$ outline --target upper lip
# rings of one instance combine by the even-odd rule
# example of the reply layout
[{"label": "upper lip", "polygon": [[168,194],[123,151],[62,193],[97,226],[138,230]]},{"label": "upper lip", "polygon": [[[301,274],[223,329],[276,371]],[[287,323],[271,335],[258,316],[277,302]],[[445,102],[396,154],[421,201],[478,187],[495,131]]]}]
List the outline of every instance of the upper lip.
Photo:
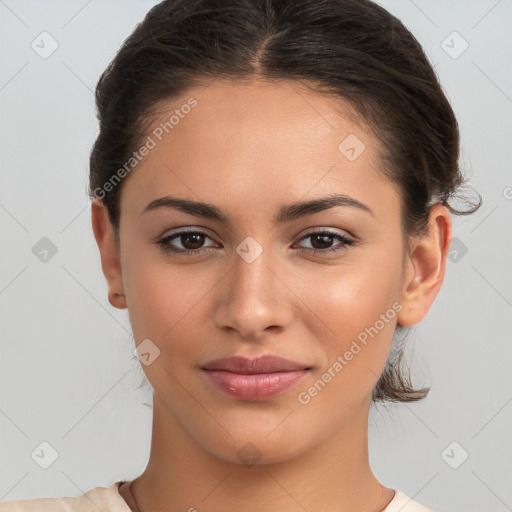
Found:
[{"label": "upper lip", "polygon": [[221,370],[241,374],[260,374],[267,373],[284,372],[309,369],[309,367],[291,360],[271,355],[264,355],[256,358],[249,358],[241,356],[236,356],[218,359],[210,361],[202,367],[205,370]]}]

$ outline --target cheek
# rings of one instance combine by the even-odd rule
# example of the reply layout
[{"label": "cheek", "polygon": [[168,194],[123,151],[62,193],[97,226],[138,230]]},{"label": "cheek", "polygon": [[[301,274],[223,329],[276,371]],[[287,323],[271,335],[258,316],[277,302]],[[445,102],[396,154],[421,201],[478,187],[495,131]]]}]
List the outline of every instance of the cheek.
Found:
[{"label": "cheek", "polygon": [[[327,273],[312,269],[310,275],[304,273],[301,280],[303,284],[300,294],[305,305],[316,314],[307,316],[310,320],[309,328],[325,356],[321,368],[316,376],[335,383],[320,401],[332,399],[350,402],[370,392],[382,372],[391,347],[400,305],[401,266],[400,245],[395,246],[391,245],[385,249],[369,251],[352,259],[346,258],[342,266],[329,268]],[[351,396],[343,396],[343,390],[351,389]]]},{"label": "cheek", "polygon": [[135,262],[131,272],[126,280],[125,287],[130,300],[129,305],[130,314],[133,330],[144,337],[150,333],[159,338],[180,323],[180,319],[184,318],[189,314],[204,292],[201,284],[188,273],[178,268],[163,264],[149,263],[145,265],[141,262]]},{"label": "cheek", "polygon": [[[196,370],[192,367],[197,359],[198,346],[192,341],[205,339],[198,331],[203,324],[198,320],[197,315],[201,307],[201,298],[207,290],[201,289],[200,284],[196,287],[191,283],[192,279],[179,268],[173,268],[169,265],[151,264],[144,265],[141,259],[137,261],[129,275],[125,288],[130,299],[128,306],[133,335],[136,345],[148,339],[157,346],[146,344],[157,356],[147,364],[140,365],[152,387],[165,397],[169,393],[180,396],[183,383],[188,382],[191,372]],[[187,396],[181,398],[186,402]],[[140,363],[145,363],[142,357]]]},{"label": "cheek", "polygon": [[165,260],[165,256],[155,259],[154,254],[149,257],[133,258],[125,262],[127,272],[123,269],[130,319],[134,338],[137,344],[147,338],[153,341],[160,350],[166,365],[172,370],[175,363],[184,369],[186,362],[194,363],[194,355],[200,348],[194,340],[205,340],[204,328],[210,294],[215,292],[215,284],[219,279],[219,270],[191,264],[174,265]]},{"label": "cheek", "polygon": [[381,258],[381,253],[375,250],[373,255],[369,252],[363,255],[355,254],[338,266],[320,270],[314,267],[304,270],[299,281],[301,288],[298,293],[306,305],[310,307],[323,322],[325,329],[330,330],[333,336],[344,338],[356,335],[361,330],[372,325],[400,298],[401,282],[401,260],[398,254],[394,255],[390,250]]}]

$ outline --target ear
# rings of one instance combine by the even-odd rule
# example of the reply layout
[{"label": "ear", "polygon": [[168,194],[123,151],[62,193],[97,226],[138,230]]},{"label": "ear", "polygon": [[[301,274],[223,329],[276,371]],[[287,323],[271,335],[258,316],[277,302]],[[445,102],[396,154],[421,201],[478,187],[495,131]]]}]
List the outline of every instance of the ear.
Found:
[{"label": "ear", "polygon": [[452,224],[449,210],[443,205],[439,203],[431,207],[428,222],[428,231],[424,237],[415,240],[414,244],[410,251],[405,254],[405,270],[401,301],[402,307],[397,318],[398,324],[405,326],[410,326],[418,323],[425,317],[433,302],[442,284],[445,273],[446,261],[452,236]]},{"label": "ear", "polygon": [[102,269],[108,285],[108,298],[111,305],[119,309],[123,309],[127,308],[122,277],[122,273],[119,255],[119,251],[115,240],[114,233],[105,205],[100,199],[96,198],[91,204],[91,216],[93,232],[100,252]]}]

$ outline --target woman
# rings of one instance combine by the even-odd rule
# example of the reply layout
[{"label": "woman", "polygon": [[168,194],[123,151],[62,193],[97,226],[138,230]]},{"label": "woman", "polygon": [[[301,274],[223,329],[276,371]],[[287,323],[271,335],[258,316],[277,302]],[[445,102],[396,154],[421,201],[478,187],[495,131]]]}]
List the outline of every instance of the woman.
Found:
[{"label": "woman", "polygon": [[459,137],[455,116],[419,43],[398,19],[370,0],[166,0],[155,6],[133,32],[100,79],[96,96],[101,129],[89,159],[93,227],[112,306],[129,311],[137,353],[153,390],[153,432],[149,464],[138,478],[95,488],[77,498],[46,498],[2,503],[0,511],[101,511],[109,512],[270,510],[424,512],[430,510],[401,491],[383,486],[370,469],[366,426],[373,401],[414,401],[426,397],[429,388],[415,389],[401,365],[402,352],[394,332],[419,323],[426,315],[442,285],[452,232],[450,213],[472,213],[480,204],[459,212],[448,203],[464,181],[458,167]]}]

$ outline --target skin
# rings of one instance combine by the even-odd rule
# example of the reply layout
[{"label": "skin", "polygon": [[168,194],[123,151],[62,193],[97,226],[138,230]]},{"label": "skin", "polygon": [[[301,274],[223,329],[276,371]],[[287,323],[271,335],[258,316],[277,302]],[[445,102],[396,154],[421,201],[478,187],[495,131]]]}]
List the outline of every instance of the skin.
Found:
[{"label": "skin", "polygon": [[[128,308],[136,345],[149,338],[161,352],[151,364],[141,366],[154,390],[154,418],[150,458],[144,473],[134,480],[132,491],[141,510],[255,511],[382,511],[395,494],[379,482],[369,466],[367,430],[371,393],[386,363],[397,322],[403,326],[415,325],[425,317],[442,284],[451,233],[450,212],[439,203],[431,208],[427,236],[407,239],[401,228],[401,191],[379,170],[378,141],[342,101],[317,94],[293,82],[237,84],[218,80],[205,88],[197,88],[165,105],[170,112],[193,96],[199,103],[137,166],[124,182],[121,197],[120,248],[116,244],[105,208],[98,198],[92,205],[92,223],[113,307]],[[265,401],[239,401],[222,393],[205,378],[199,367],[212,359],[234,355],[256,356],[264,354],[278,355],[311,366],[310,374],[283,394]],[[366,328],[372,326],[395,302],[402,308],[307,405],[299,402],[298,393],[308,390]],[[276,225],[273,219],[282,205],[324,197],[332,193],[345,194],[367,205],[373,213],[350,206],[339,206]],[[230,219],[228,224],[167,208],[141,213],[152,200],[169,195],[214,204]],[[197,242],[177,237],[172,243],[177,248],[204,251],[191,257],[164,252],[155,242],[174,229],[194,227],[208,235]],[[350,161],[337,147],[350,134],[354,134],[367,146],[357,159]],[[235,250],[248,235],[255,239],[264,252],[249,264]],[[345,248],[336,237],[326,240],[303,236],[324,228],[357,242]],[[253,465],[244,465],[238,454],[250,441],[260,457]],[[338,253],[311,254],[311,248],[341,247]],[[169,118],[168,112],[152,125]]]}]

